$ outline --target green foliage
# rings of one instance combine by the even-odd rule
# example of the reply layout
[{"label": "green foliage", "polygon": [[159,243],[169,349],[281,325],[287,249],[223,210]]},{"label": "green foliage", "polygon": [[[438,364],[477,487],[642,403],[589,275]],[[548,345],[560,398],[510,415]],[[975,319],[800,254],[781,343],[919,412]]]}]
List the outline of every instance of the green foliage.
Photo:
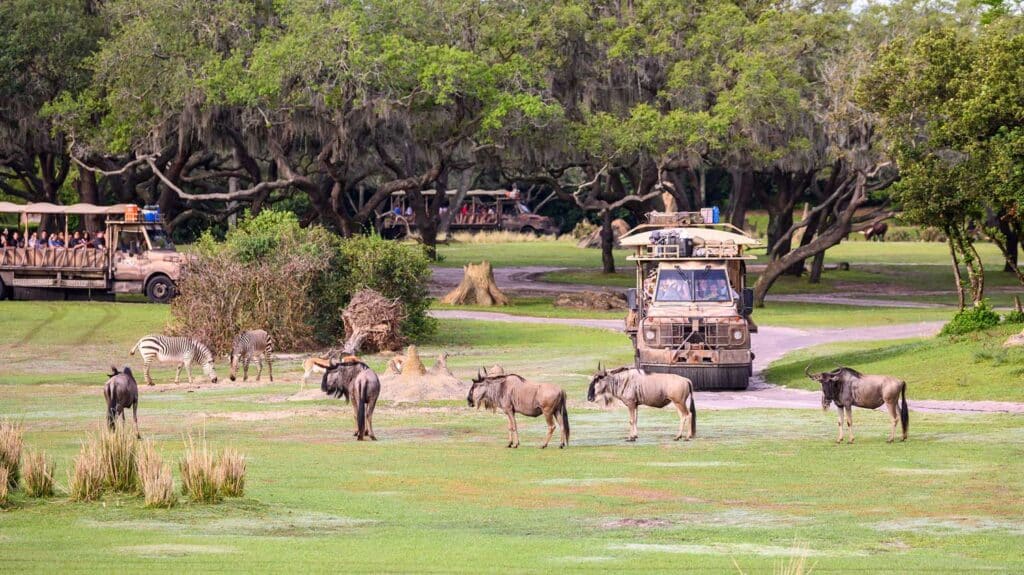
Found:
[{"label": "green foliage", "polygon": [[984,300],[974,306],[958,312],[951,321],[944,325],[940,333],[942,335],[961,335],[994,327],[1000,324],[1001,318]]},{"label": "green foliage", "polygon": [[370,236],[359,236],[343,240],[340,244],[336,265],[345,272],[338,279],[340,291],[346,296],[345,300],[357,291],[364,288],[372,288],[388,298],[399,298],[403,303],[407,316],[402,325],[404,335],[415,341],[433,333],[437,323],[426,314],[429,307],[428,286],[431,274],[429,260],[421,246],[388,241],[374,235]]},{"label": "green foliage", "polygon": [[1003,316],[1003,323],[1010,324],[1024,324],[1024,312],[1018,310],[1014,310],[1009,312]]}]

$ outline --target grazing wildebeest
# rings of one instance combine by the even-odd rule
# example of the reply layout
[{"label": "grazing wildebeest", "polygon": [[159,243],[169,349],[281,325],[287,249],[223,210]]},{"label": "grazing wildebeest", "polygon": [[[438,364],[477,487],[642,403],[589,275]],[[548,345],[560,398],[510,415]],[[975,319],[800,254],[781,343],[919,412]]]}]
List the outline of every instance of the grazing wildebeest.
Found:
[{"label": "grazing wildebeest", "polygon": [[104,395],[107,407],[107,421],[110,429],[114,430],[116,417],[121,416],[123,422],[125,421],[124,410],[132,407],[134,424],[137,437],[141,438],[138,428],[137,412],[138,402],[138,386],[130,367],[126,366],[119,372],[116,367],[111,366],[112,371],[104,387]]},{"label": "grazing wildebeest", "polygon": [[866,240],[870,241],[875,240],[883,242],[885,241],[885,236],[888,230],[888,226],[886,222],[882,221],[877,221],[863,231]]},{"label": "grazing wildebeest", "polygon": [[467,397],[467,402],[470,407],[486,407],[492,410],[499,407],[508,418],[509,448],[518,448],[519,444],[518,430],[515,415],[522,414],[530,417],[545,416],[549,432],[540,448],[546,448],[556,427],[556,417],[560,416],[561,422],[560,448],[564,448],[569,442],[570,428],[568,418],[565,392],[557,386],[545,383],[530,382],[518,375],[501,373],[487,375],[485,368],[473,381]]},{"label": "grazing wildebeest", "polygon": [[902,427],[902,440],[906,440],[909,421],[908,407],[905,396],[906,382],[895,377],[878,375],[864,375],[853,369],[846,367],[840,367],[830,372],[811,374],[808,365],[805,369],[805,375],[821,384],[823,410],[827,410],[831,402],[835,404],[839,412],[839,434],[836,441],[841,444],[844,437],[843,422],[845,417],[850,434],[850,443],[855,442],[852,426],[852,406],[875,409],[885,404],[892,420],[892,426],[888,443],[894,442],[898,422]]},{"label": "grazing wildebeest", "polygon": [[678,433],[674,439],[679,441],[683,436],[685,423],[689,421],[689,431],[685,440],[691,439],[696,431],[696,414],[692,381],[684,377],[671,374],[652,374],[633,367],[623,367],[607,371],[599,365],[597,373],[592,377],[589,385],[587,399],[593,403],[600,397],[607,407],[616,397],[629,409],[629,434],[626,441],[635,441],[637,437],[637,428],[638,406],[643,405],[661,408],[671,403],[675,406],[680,418]]},{"label": "grazing wildebeest", "polygon": [[326,367],[321,384],[321,389],[329,395],[349,401],[353,404],[356,427],[354,435],[360,442],[367,436],[376,442],[372,422],[373,412],[381,390],[381,385],[377,374],[363,362],[353,357],[346,357],[343,361]]}]

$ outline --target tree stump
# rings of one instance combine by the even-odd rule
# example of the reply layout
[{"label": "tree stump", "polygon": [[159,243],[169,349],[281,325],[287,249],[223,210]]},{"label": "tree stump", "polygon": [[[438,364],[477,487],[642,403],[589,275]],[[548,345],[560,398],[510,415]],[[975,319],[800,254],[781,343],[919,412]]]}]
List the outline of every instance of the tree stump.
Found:
[{"label": "tree stump", "polygon": [[449,293],[442,299],[441,303],[451,305],[458,305],[475,304],[487,306],[493,306],[497,305],[504,306],[510,303],[508,298],[496,285],[491,265],[488,261],[484,261],[479,264],[468,263],[464,268],[464,276],[460,285]]}]

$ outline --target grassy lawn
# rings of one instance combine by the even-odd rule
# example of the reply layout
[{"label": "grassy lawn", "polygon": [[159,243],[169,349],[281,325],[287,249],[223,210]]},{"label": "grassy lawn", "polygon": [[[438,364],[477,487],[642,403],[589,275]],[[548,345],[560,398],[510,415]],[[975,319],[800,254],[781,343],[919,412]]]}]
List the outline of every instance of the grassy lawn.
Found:
[{"label": "grassy lawn", "polygon": [[[553,240],[494,244],[484,243],[454,243],[438,246],[438,253],[444,258],[438,265],[446,267],[460,267],[469,262],[490,261],[494,267],[543,266],[569,268],[601,268],[601,250],[595,249],[577,248],[574,241],[570,239]],[[616,265],[627,265],[626,256],[633,252],[625,250],[615,250]]]},{"label": "grassy lawn", "polygon": [[954,339],[943,337],[874,343],[866,342],[832,344],[796,351],[777,361],[766,372],[767,379],[773,383],[808,389],[818,389],[817,385],[803,375],[804,367],[811,363],[811,370],[826,370],[838,365],[849,365],[863,372],[899,375],[908,382],[910,397],[937,399],[1024,401],[1024,348],[1002,349],[1002,343],[1009,335],[1021,331],[1020,324],[1003,326],[987,331],[958,337]]}]

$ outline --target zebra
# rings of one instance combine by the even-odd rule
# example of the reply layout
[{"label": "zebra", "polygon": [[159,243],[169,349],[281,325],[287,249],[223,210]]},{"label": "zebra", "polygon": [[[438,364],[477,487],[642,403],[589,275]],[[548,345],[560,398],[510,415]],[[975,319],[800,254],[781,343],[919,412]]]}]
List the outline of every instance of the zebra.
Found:
[{"label": "zebra", "polygon": [[271,336],[264,330],[249,330],[241,333],[234,339],[230,359],[230,372],[229,379],[235,382],[239,361],[243,367],[243,381],[247,381],[249,362],[255,359],[258,364],[258,372],[255,380],[260,381],[264,358],[266,361],[271,382],[273,382],[272,365],[273,341]]},{"label": "zebra", "polygon": [[182,366],[186,368],[189,384],[193,383],[190,364],[194,361],[201,365],[204,372],[210,379],[211,383],[216,384],[218,379],[214,370],[213,356],[209,349],[202,343],[192,338],[158,335],[147,335],[139,340],[131,350],[129,354],[134,355],[136,350],[140,350],[144,363],[144,376],[147,384],[151,386],[155,384],[150,376],[150,367],[154,359],[163,362],[173,362],[177,363],[175,383],[179,383]]}]

